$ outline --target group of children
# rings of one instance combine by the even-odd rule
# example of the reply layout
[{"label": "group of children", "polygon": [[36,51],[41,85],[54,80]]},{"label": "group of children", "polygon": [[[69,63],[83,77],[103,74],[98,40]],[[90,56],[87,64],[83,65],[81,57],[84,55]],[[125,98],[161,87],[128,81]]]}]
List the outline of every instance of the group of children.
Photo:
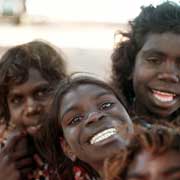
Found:
[{"label": "group of children", "polygon": [[59,52],[53,46],[41,41],[34,41],[11,48],[3,55],[0,61],[0,92],[1,96],[0,105],[1,109],[0,118],[3,129],[1,133],[0,168],[0,180],[97,180],[101,179],[112,180],[155,180],[166,179],[171,180],[180,179],[180,140],[179,123],[180,95],[180,6],[172,2],[164,2],[156,7],[152,6],[143,7],[141,12],[130,24],[130,31],[126,33],[121,33],[126,39],[118,44],[112,55],[112,78],[109,84],[97,78],[86,75],[76,74],[71,76],[67,74],[65,62]]}]

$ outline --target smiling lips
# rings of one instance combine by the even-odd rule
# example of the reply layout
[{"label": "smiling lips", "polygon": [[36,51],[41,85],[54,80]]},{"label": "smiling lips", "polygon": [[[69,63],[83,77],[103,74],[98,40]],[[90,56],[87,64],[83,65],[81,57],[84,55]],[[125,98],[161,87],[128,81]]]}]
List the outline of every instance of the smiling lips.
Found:
[{"label": "smiling lips", "polygon": [[95,144],[106,139],[107,139],[112,136],[116,134],[117,134],[117,130],[114,128],[111,128],[104,130],[96,134],[91,138],[90,143],[91,144]]},{"label": "smiling lips", "polygon": [[165,92],[156,90],[153,90],[153,94],[156,99],[162,102],[170,102],[174,100],[176,96],[176,94],[174,93]]}]

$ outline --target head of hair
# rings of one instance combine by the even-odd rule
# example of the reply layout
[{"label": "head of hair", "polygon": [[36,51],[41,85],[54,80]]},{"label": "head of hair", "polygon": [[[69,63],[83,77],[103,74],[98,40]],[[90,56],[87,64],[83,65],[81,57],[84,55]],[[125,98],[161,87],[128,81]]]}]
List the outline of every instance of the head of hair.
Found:
[{"label": "head of hair", "polygon": [[135,129],[134,133],[130,138],[130,140],[128,146],[117,154],[106,160],[105,165],[105,176],[107,180],[121,180],[125,179],[127,172],[128,169],[130,165],[133,161],[137,155],[143,151],[147,151],[154,155],[161,155],[166,152],[173,150],[179,152],[180,154],[180,129],[174,126],[173,124],[159,125],[155,124],[148,128],[145,128],[141,126],[136,126]]},{"label": "head of hair", "polygon": [[0,83],[1,95],[4,99],[3,104],[5,121],[8,122],[10,117],[8,109],[7,100],[7,96],[8,92],[11,87],[11,86],[16,85],[22,84],[28,80],[29,75],[28,73],[30,68],[33,68],[37,70],[41,73],[42,77],[50,83],[50,86],[54,86],[58,81],[66,77],[66,70],[65,63],[61,55],[54,47],[49,44],[45,42],[41,41],[37,40],[39,41],[34,41],[13,47],[6,51],[4,55],[2,57],[0,63]]},{"label": "head of hair", "polygon": [[[118,96],[114,90],[107,84],[103,81],[89,76],[69,76],[71,77],[65,79],[60,82],[57,88],[52,105],[52,109],[49,114],[48,117],[43,125],[44,132],[40,135],[40,140],[38,140],[38,144],[40,151],[42,155],[49,163],[54,169],[58,169],[59,172],[63,172],[66,168],[70,170],[74,165],[78,165],[84,168],[89,175],[93,177],[97,177],[99,176],[95,170],[84,162],[80,161],[82,160],[77,160],[76,162],[72,162],[63,152],[62,148],[60,146],[60,138],[64,138],[63,131],[61,124],[60,113],[60,109],[63,98],[71,91],[82,85],[90,84],[99,86],[106,89],[115,94],[115,95],[118,99]],[[44,138],[48,141],[43,145],[40,143],[44,143]]]},{"label": "head of hair", "polygon": [[135,65],[135,60],[138,53],[143,46],[145,42],[148,35],[154,33],[161,33],[170,32],[175,34],[180,35],[180,5],[170,1],[167,1],[155,7],[151,5],[141,8],[141,13],[133,20],[129,22],[130,27],[130,31],[126,33],[120,32],[120,33],[126,40],[118,43],[112,55],[112,84],[118,89],[119,93],[123,95],[127,105],[131,105],[133,101],[135,95],[134,93],[132,79],[133,69]]}]

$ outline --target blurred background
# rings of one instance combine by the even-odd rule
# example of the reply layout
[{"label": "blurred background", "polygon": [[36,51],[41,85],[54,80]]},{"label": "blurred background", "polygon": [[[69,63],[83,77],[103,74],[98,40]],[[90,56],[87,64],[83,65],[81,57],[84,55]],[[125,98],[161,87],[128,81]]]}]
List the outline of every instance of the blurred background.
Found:
[{"label": "blurred background", "polygon": [[37,39],[43,39],[55,45],[61,49],[67,62],[69,68],[69,72],[82,71],[94,73],[106,79],[108,79],[110,75],[110,56],[115,43],[122,38],[115,35],[118,30],[122,30],[127,31],[128,29],[127,22],[135,17],[139,14],[141,6],[152,4],[156,5],[165,1],[162,0],[138,0],[134,1],[130,0],[54,0],[0,0],[0,56],[9,47]]}]

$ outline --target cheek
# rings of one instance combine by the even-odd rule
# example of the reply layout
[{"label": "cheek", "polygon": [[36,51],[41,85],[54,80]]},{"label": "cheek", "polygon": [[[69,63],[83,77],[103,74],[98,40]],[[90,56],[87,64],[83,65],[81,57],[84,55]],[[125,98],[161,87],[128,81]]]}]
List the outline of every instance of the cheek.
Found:
[{"label": "cheek", "polygon": [[13,124],[17,125],[21,125],[23,122],[21,121],[23,121],[21,117],[22,117],[21,114],[22,116],[22,111],[23,111],[21,106],[17,107],[14,107],[10,106],[9,109],[10,120]]},{"label": "cheek", "polygon": [[20,114],[22,110],[22,108],[20,107],[15,107],[17,108],[11,107],[9,108],[9,112],[11,119],[15,119],[20,118]]},{"label": "cheek", "polygon": [[54,98],[50,97],[46,99],[42,102],[39,104],[42,104],[44,109],[44,112],[48,113],[51,109],[53,99]]},{"label": "cheek", "polygon": [[143,92],[144,93],[146,94],[147,90],[146,88],[152,87],[151,86],[151,84],[155,82],[156,82],[156,78],[153,77],[156,77],[155,72],[152,70],[149,69],[145,70],[144,68],[144,71],[138,70],[140,71],[135,70],[134,72],[133,79],[133,85],[134,91],[136,95]]},{"label": "cheek", "polygon": [[139,63],[137,61],[137,65],[136,63],[133,73],[133,82],[134,84],[141,83],[146,83],[152,80],[157,77],[157,73],[159,68],[158,66],[152,66],[151,64],[151,66],[147,64]]},{"label": "cheek", "polygon": [[66,128],[64,131],[63,129],[64,137],[65,138],[67,142],[73,150],[77,148],[79,140],[79,138],[78,129],[74,128]]},{"label": "cheek", "polygon": [[[115,121],[113,121],[114,126],[118,128],[119,131],[121,136],[126,138],[129,135],[134,132],[133,124],[128,114],[124,112],[123,113],[122,111],[120,116],[119,112],[113,115],[115,115],[114,117]],[[123,116],[123,120],[122,118]]]},{"label": "cheek", "polygon": [[142,68],[143,69],[138,68],[134,70],[133,75],[133,83],[135,87],[136,85],[145,81],[146,81],[147,77],[146,78],[147,74],[146,71]]},{"label": "cheek", "polygon": [[21,117],[20,119],[20,116],[16,114],[17,115],[11,115],[10,118],[10,122],[14,124],[12,125],[15,127],[21,127],[24,123],[22,119]]}]

